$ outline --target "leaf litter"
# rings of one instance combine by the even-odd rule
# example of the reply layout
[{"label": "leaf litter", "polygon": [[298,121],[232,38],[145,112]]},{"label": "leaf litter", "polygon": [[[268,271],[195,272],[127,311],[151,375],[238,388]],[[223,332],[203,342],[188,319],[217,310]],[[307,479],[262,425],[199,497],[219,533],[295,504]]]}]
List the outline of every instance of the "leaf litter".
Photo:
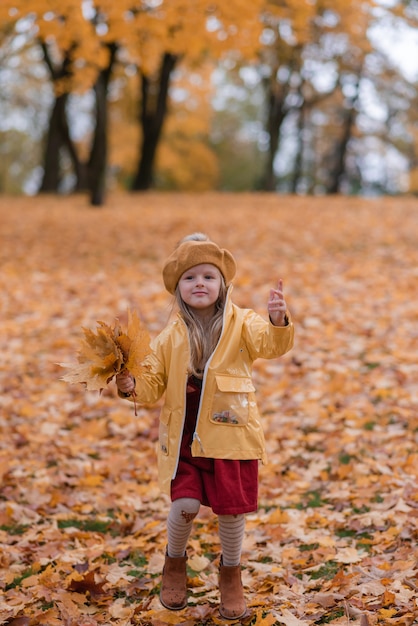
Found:
[{"label": "leaf litter", "polygon": [[[264,314],[270,287],[281,277],[296,326],[296,343],[293,351],[278,361],[257,361],[254,374],[270,460],[260,471],[260,511],[248,516],[243,555],[243,576],[250,613],[244,624],[413,625],[417,619],[418,422],[417,307],[418,265],[416,200],[412,198],[302,198],[261,194],[225,195],[151,194],[140,196],[114,195],[100,212],[87,209],[84,198],[2,198],[0,243],[2,303],[0,429],[0,624],[37,625],[219,624],[217,571],[220,549],[215,518],[204,507],[197,518],[189,549],[189,607],[173,614],[159,605],[158,590],[166,538],[164,531],[169,502],[158,491],[155,456],[159,407],[139,407],[136,418],[131,405],[117,397],[114,382],[103,384],[127,361],[128,311],[138,312],[139,327],[154,337],[172,316],[173,302],[161,283],[161,265],[177,241],[187,233],[202,229],[234,253],[238,263],[233,299]],[[61,363],[70,361],[80,348],[84,330],[95,328],[110,367],[96,383],[103,393],[63,383]],[[111,346],[108,337],[120,338],[119,352]],[[95,339],[87,332],[86,343],[95,349]],[[84,365],[95,361],[88,347]]]}]

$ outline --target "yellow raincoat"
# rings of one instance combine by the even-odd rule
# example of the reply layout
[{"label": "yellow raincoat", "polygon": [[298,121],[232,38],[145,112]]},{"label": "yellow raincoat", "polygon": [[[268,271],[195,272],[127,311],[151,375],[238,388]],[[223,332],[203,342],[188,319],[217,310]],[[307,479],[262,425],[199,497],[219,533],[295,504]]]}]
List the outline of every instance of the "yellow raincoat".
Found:
[{"label": "yellow raincoat", "polygon": [[[255,398],[255,389],[251,378],[252,364],[259,357],[270,359],[278,357],[290,350],[293,344],[294,328],[291,320],[285,327],[276,327],[251,310],[238,308],[228,296],[224,313],[223,330],[217,346],[204,370],[200,403],[192,446],[192,455],[209,458],[246,460],[259,459],[266,463],[265,441]],[[159,480],[162,491],[170,495],[170,482],[176,475],[185,415],[189,357],[188,330],[179,314],[176,319],[164,329],[152,343],[153,352],[143,362],[150,367],[136,384],[136,400],[141,404],[153,404],[166,392],[160,416],[158,456]]]}]

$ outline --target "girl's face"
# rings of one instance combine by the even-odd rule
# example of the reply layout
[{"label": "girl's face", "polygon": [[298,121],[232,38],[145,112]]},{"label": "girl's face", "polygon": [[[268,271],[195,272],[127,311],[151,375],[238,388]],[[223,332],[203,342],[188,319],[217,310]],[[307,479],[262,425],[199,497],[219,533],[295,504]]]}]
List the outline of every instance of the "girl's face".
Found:
[{"label": "girl's face", "polygon": [[196,313],[204,316],[213,314],[215,311],[215,304],[219,296],[222,281],[220,272],[217,267],[211,264],[199,264],[184,272],[180,278],[178,285],[181,297],[186,304],[193,309]]}]

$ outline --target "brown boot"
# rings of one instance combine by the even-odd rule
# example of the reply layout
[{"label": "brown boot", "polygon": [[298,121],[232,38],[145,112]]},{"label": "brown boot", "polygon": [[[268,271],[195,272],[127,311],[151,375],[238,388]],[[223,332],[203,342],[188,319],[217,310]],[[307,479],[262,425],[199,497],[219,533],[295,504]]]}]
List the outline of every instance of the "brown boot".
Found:
[{"label": "brown boot", "polygon": [[219,583],[220,593],[220,604],[219,611],[221,616],[226,619],[237,619],[243,616],[246,612],[246,603],[244,597],[241,579],[241,566],[224,566],[221,559]]},{"label": "brown boot", "polygon": [[166,554],[165,562],[162,574],[162,578],[160,596],[161,603],[167,608],[171,610],[179,610],[184,608],[187,604],[187,579],[186,566],[187,556],[181,557],[170,557]]}]

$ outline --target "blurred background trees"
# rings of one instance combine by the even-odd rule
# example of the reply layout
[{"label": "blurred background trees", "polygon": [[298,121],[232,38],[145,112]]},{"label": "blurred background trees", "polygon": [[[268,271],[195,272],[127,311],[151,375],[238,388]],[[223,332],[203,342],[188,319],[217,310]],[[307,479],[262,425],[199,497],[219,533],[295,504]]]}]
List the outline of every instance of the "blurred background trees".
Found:
[{"label": "blurred background trees", "polygon": [[3,0],[0,9],[0,192],[21,193],[87,191],[94,206],[104,203],[106,189],[251,190],[258,189],[291,193],[397,193],[418,191],[417,64],[409,63],[417,52],[418,0],[231,0],[227,3],[195,0]]}]

